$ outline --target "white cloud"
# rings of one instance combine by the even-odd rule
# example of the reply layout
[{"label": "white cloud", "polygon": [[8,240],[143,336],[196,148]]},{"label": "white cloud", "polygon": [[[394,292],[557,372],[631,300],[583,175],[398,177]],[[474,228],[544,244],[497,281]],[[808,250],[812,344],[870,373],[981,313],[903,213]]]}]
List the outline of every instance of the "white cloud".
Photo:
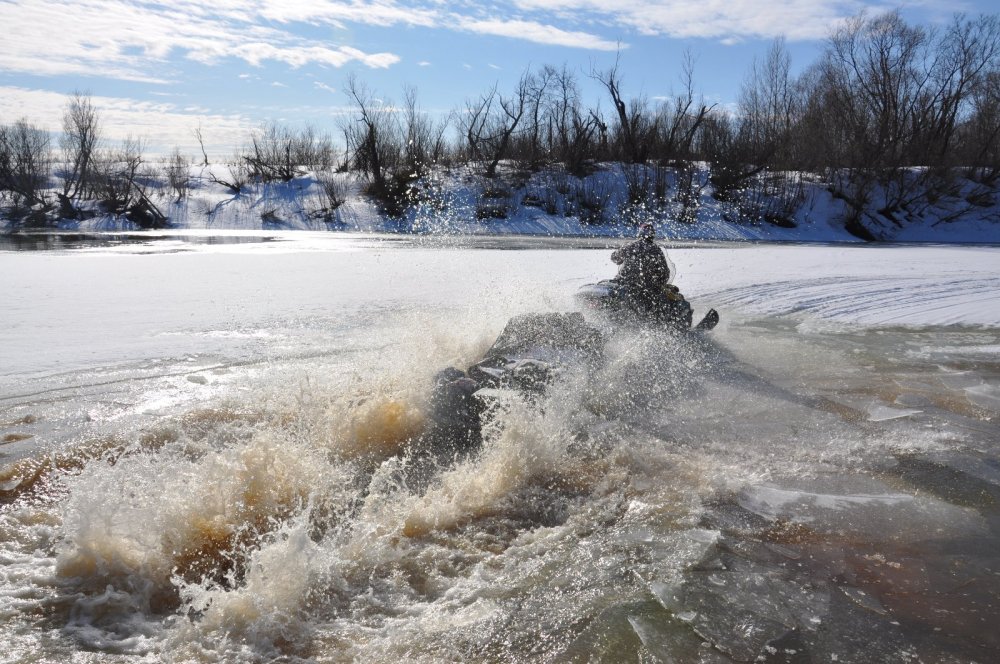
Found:
[{"label": "white cloud", "polygon": [[741,38],[769,38],[784,35],[791,40],[825,38],[833,26],[867,6],[877,10],[885,8],[885,3],[869,0],[786,0],[780,3],[764,3],[759,0],[618,0],[614,3],[603,0],[512,0],[517,8],[570,20],[574,17],[584,16],[608,25],[625,27],[644,35],[662,35],[680,38],[704,38],[737,40]]},{"label": "white cloud", "polygon": [[269,20],[285,23],[294,22],[320,22],[342,27],[349,23],[357,23],[385,27],[400,25],[432,27],[438,24],[439,16],[435,10],[416,7],[412,3],[402,6],[395,2],[384,0],[377,0],[365,2],[340,2],[328,0],[263,0],[259,15]]},{"label": "white cloud", "polygon": [[[0,72],[36,75],[91,75],[153,83],[175,82],[183,73],[177,57],[211,66],[235,58],[257,67],[275,61],[296,69],[310,64],[338,68],[354,62],[372,68],[389,68],[400,61],[398,54],[370,51],[338,41],[338,31],[357,24],[386,28],[425,28],[463,32],[577,49],[613,51],[619,48],[619,39],[640,35],[714,39],[726,43],[785,35],[791,40],[824,38],[836,24],[867,6],[877,10],[885,7],[884,0],[786,0],[778,4],[755,0],[495,0],[489,4],[461,0],[178,0],[166,3],[155,0],[0,0],[4,36],[0,40]],[[326,38],[307,37],[297,31],[306,26],[327,28]],[[914,0],[925,8],[943,8],[945,0]]]},{"label": "white cloud", "polygon": [[[3,18],[4,35],[0,42],[0,71],[47,75],[93,75],[163,84],[180,75],[170,60],[178,55],[203,64],[215,64],[234,57],[259,67],[265,61],[282,62],[294,68],[312,64],[340,67],[352,61],[374,68],[386,68],[400,61],[397,55],[384,52],[370,53],[358,48],[334,43],[329,39],[308,39],[295,32],[305,24],[342,28],[352,24],[449,29],[559,46],[614,51],[616,43],[589,32],[567,29],[548,22],[506,17],[514,11],[509,2],[502,19],[484,13],[477,5],[462,1],[418,0],[399,4],[393,0],[181,0],[165,3],[149,0],[0,0],[0,14]],[[578,7],[627,20],[630,14],[609,12],[596,0],[515,0],[515,4],[533,11],[569,10]],[[636,0],[627,0],[626,4],[639,6]]]},{"label": "white cloud", "polygon": [[458,29],[469,32],[519,39],[541,44],[607,51],[618,50],[619,44],[589,33],[563,30],[554,26],[531,21],[496,19],[477,19],[466,17],[455,17],[455,24]]},{"label": "white cloud", "polygon": [[0,13],[4,18],[4,36],[0,43],[0,70],[38,75],[99,75],[118,79],[162,83],[176,76],[168,59],[176,52],[202,64],[215,64],[227,58],[238,58],[256,66],[267,60],[282,62],[296,68],[311,63],[338,67],[354,60],[370,67],[385,68],[400,60],[392,53],[368,53],[356,48],[309,40],[270,24],[262,17],[270,5],[253,0],[178,0],[168,5],[147,0],[131,2],[124,0],[0,0]]},{"label": "white cloud", "polygon": [[[211,113],[200,107],[182,108],[169,103],[140,101],[129,98],[92,96],[91,100],[100,117],[103,134],[107,141],[116,142],[131,135],[145,139],[148,151],[164,153],[177,146],[184,151],[194,152],[198,147],[192,131],[202,125],[207,148],[210,154],[227,154],[244,139],[247,129],[254,123],[240,115]],[[60,131],[68,96],[50,91],[0,85],[0,120],[11,121],[24,116],[37,126],[54,133]]]},{"label": "white cloud", "polygon": [[335,93],[337,92],[336,88],[319,81],[315,81],[313,86],[317,89],[323,90],[331,93]]},{"label": "white cloud", "polygon": [[422,67],[426,67],[431,66],[432,63],[428,61],[424,60],[417,63],[418,66]]}]

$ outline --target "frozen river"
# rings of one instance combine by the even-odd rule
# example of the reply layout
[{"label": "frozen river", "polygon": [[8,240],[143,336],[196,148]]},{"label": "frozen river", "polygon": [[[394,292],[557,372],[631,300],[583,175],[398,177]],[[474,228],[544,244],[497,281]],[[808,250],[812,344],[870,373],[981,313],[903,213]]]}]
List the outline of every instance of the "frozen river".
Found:
[{"label": "frozen river", "polygon": [[667,247],[679,285],[699,314],[715,306],[724,320],[707,338],[687,341],[642,330],[608,330],[603,366],[554,384],[541,404],[509,403],[491,419],[481,450],[437,467],[429,481],[411,482],[409,444],[424,428],[432,379],[441,368],[475,363],[516,313],[575,310],[574,290],[615,273],[604,241],[508,238],[434,239],[333,234],[188,234],[10,237],[0,247],[0,454],[0,632],[8,660],[139,661],[365,661],[990,662],[1000,657],[1000,262],[998,248],[726,245]]}]

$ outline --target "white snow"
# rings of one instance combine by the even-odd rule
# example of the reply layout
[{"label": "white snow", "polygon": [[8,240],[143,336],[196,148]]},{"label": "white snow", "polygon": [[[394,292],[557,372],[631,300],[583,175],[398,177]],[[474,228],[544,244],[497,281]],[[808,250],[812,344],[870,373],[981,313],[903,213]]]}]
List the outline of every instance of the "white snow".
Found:
[{"label": "white snow", "polygon": [[916,246],[737,246],[710,250],[670,251],[679,271],[677,284],[692,300],[709,300],[716,306],[735,309],[750,315],[790,316],[810,327],[832,324],[866,328],[944,325],[998,327],[1000,318],[1000,249],[982,247]]},{"label": "white snow", "polygon": [[[294,232],[258,233],[203,233],[219,239],[258,241],[221,244],[181,242],[179,236],[196,232],[158,233],[164,239],[77,251],[0,252],[0,305],[6,324],[0,327],[0,375],[28,370],[50,372],[129,361],[245,347],[251,353],[300,342],[305,329],[327,335],[341,317],[369,310],[407,310],[439,305],[514,313],[519,309],[566,310],[577,307],[571,296],[580,285],[615,275],[609,248],[572,248],[573,242],[553,240],[491,240],[523,251],[483,248],[467,250],[447,239]],[[727,317],[785,316],[805,332],[827,326],[864,329],[904,326],[1000,327],[1000,248],[929,246],[728,245],[666,246],[677,273],[674,280],[698,311],[715,306]]]}]

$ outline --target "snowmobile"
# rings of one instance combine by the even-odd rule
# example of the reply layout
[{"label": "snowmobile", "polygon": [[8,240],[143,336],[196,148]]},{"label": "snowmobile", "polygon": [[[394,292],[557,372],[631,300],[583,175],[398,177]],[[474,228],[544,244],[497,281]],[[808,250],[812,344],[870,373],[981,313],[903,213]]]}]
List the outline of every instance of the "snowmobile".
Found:
[{"label": "snowmobile", "polygon": [[484,356],[465,371],[450,366],[437,374],[430,402],[429,424],[422,447],[452,454],[468,452],[481,444],[482,417],[491,408],[514,396],[537,402],[549,386],[569,367],[596,368],[601,364],[605,339],[601,331],[587,323],[580,312],[523,314],[512,318]]},{"label": "snowmobile", "polygon": [[616,280],[610,279],[582,286],[577,294],[577,298],[586,308],[600,312],[613,322],[620,325],[662,325],[671,330],[680,331],[707,331],[713,329],[719,321],[719,314],[711,308],[697,324],[693,326],[693,309],[677,287],[670,284],[665,285],[659,293],[639,293]]},{"label": "snowmobile", "polygon": [[[438,373],[430,402],[429,428],[423,446],[452,454],[469,452],[481,443],[482,419],[491,408],[511,397],[537,401],[560,375],[572,367],[594,373],[602,365],[606,340],[605,332],[587,321],[581,312],[524,314],[512,318],[482,359],[464,371],[451,367]],[[604,313],[615,324],[664,326],[671,332],[696,333],[712,330],[719,321],[718,313],[712,309],[692,328],[692,307],[674,286],[666,287],[660,300],[651,304],[629,297],[625,289],[614,280],[582,286],[577,298],[589,309]]]}]

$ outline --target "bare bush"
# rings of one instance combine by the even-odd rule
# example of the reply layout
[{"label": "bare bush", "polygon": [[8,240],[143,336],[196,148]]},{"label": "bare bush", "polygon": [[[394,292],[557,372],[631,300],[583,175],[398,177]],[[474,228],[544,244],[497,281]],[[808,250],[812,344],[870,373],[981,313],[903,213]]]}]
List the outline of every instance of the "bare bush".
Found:
[{"label": "bare bush", "polygon": [[144,228],[158,228],[166,225],[167,219],[147,196],[147,189],[152,178],[152,173],[144,164],[143,152],[144,148],[143,141],[129,137],[124,139],[118,148],[100,151],[93,160],[93,188],[95,196],[99,199],[107,212],[118,215],[122,215]]},{"label": "bare bush", "polygon": [[566,200],[565,211],[566,216],[576,216],[582,224],[599,225],[607,222],[607,215],[613,191],[607,183],[591,178],[582,178],[576,180]]},{"label": "bare bush", "polygon": [[295,151],[295,136],[288,128],[269,122],[251,133],[249,143],[244,151],[243,158],[248,167],[250,176],[265,182],[278,181],[287,182],[301,174]]},{"label": "bare bush", "polygon": [[[209,181],[224,187],[235,195],[241,194],[249,184],[251,175],[245,155],[238,151],[230,158],[228,163],[216,168],[209,169],[207,177]],[[220,169],[225,169],[223,173]]]},{"label": "bare bush", "polygon": [[168,185],[176,197],[176,201],[180,201],[187,196],[190,183],[190,162],[188,158],[180,152],[179,148],[175,147],[166,165],[165,170]]},{"label": "bare bush", "polygon": [[444,155],[446,150],[444,136],[448,126],[447,119],[435,122],[419,107],[416,88],[408,86],[404,90],[404,101],[402,109],[402,116],[404,138],[403,159],[402,169],[415,179],[426,175],[430,166],[438,162]]},{"label": "bare bush", "polygon": [[317,171],[326,171],[333,168],[337,160],[337,151],[334,145],[332,136],[328,133],[319,131],[311,125],[307,126],[292,134],[292,156],[296,164],[308,170]]},{"label": "bare bush", "polygon": [[242,151],[242,158],[246,165],[249,176],[263,182],[288,182],[295,178],[305,174],[308,170],[330,170],[336,160],[336,154],[331,135],[324,133],[320,133],[311,126],[296,130],[272,122],[266,123],[250,133],[249,142]]},{"label": "bare bush", "polygon": [[680,209],[677,215],[677,220],[686,223],[693,223],[697,221],[697,215],[701,202],[701,196],[706,184],[702,179],[699,170],[693,162],[681,162],[677,168],[677,188],[673,199],[680,204]]},{"label": "bare bush", "polygon": [[762,172],[754,177],[743,181],[742,187],[737,194],[731,197],[731,212],[726,216],[733,222],[755,224],[764,222],[783,227],[790,228],[795,226],[794,216],[804,200],[805,192],[801,174],[796,172]]},{"label": "bare bush", "polygon": [[6,193],[14,198],[14,204],[24,203],[29,206],[45,202],[45,193],[51,167],[51,155],[49,133],[28,123],[26,119],[21,119],[10,125],[0,125],[0,195]]},{"label": "bare bush", "polygon": [[137,139],[131,137],[124,139],[119,147],[100,151],[93,160],[93,192],[109,212],[123,214],[137,194],[137,182],[143,162],[143,143]]},{"label": "bare bush", "polygon": [[565,173],[558,171],[548,173],[540,181],[536,180],[530,185],[521,202],[522,206],[539,208],[549,215],[559,214],[562,195],[568,193],[571,189]]},{"label": "bare bush", "polygon": [[514,193],[512,188],[500,178],[492,178],[484,177],[480,179],[476,200],[475,214],[477,219],[498,219],[507,218],[512,210]]},{"label": "bare bush", "polygon": [[317,172],[315,176],[320,189],[317,194],[318,212],[328,221],[332,220],[336,211],[347,201],[348,188],[344,175],[342,175],[326,170]]},{"label": "bare bush", "polygon": [[645,206],[650,198],[652,190],[652,183],[649,172],[644,164],[622,164],[621,169],[626,185],[626,206]]}]

